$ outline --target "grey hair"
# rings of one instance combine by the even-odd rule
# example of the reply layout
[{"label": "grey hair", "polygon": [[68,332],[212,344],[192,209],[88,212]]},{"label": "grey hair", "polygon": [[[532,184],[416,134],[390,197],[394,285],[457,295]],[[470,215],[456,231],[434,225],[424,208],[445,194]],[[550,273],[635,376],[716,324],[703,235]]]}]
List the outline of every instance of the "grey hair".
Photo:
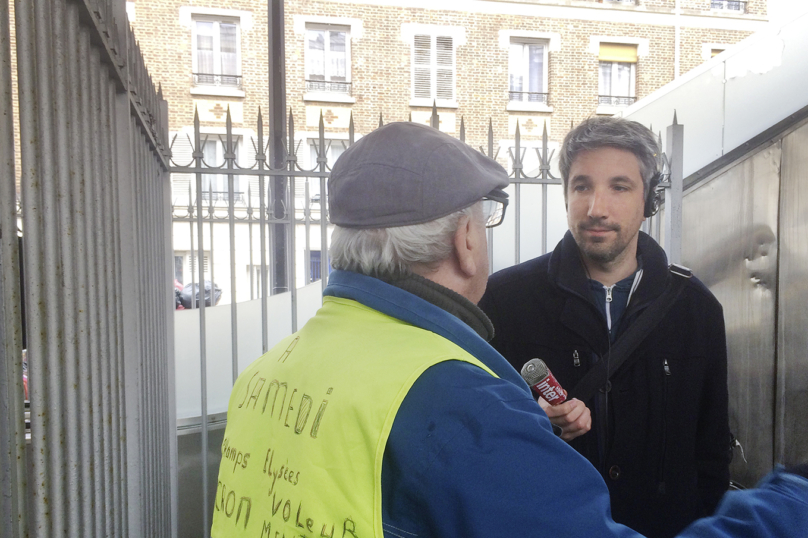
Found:
[{"label": "grey hair", "polygon": [[600,116],[588,118],[578,125],[567,134],[561,147],[559,159],[559,166],[562,177],[565,201],[567,196],[570,169],[574,161],[581,152],[608,147],[612,147],[629,151],[634,154],[639,163],[644,189],[644,196],[648,194],[650,180],[657,171],[657,156],[659,152],[659,147],[656,138],[650,129],[637,122],[617,117]]},{"label": "grey hair", "polygon": [[438,264],[450,256],[454,248],[453,239],[462,217],[466,216],[471,218],[477,203],[466,208],[443,217],[426,223],[398,227],[365,229],[350,228],[335,226],[329,251],[332,268],[351,271],[371,276],[395,276],[413,272],[414,266],[421,266],[434,271]]}]

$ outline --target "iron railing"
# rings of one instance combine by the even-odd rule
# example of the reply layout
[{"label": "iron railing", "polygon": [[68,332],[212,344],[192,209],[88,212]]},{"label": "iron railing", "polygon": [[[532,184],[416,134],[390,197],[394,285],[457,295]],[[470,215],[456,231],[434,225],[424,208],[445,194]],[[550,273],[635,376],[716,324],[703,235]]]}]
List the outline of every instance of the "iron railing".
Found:
[{"label": "iron railing", "polygon": [[233,87],[238,89],[242,89],[242,75],[236,75],[212,74],[204,73],[192,73],[192,77],[194,86],[210,86]]},{"label": "iron railing", "polygon": [[526,92],[509,90],[509,102],[523,102],[548,105],[548,93],[538,92]]},{"label": "iron railing", "polygon": [[711,9],[715,9],[737,11],[744,13],[746,13],[747,9],[747,1],[735,0],[711,0]]},{"label": "iron railing", "polygon": [[637,98],[636,97],[622,96],[602,95],[598,95],[598,102],[600,105],[619,106],[628,106],[636,102]]},{"label": "iron railing", "polygon": [[[15,41],[10,40],[9,2],[0,8],[0,320],[0,486],[0,536],[11,538],[34,537],[171,536],[176,503],[171,477],[176,471],[173,383],[173,332],[168,305],[169,199],[166,103],[152,82],[126,20],[124,3],[107,0],[52,0],[48,2],[14,1]],[[30,415],[23,404],[23,355],[27,361]],[[11,71],[12,43],[18,69]],[[31,422],[28,436],[24,427],[26,415]]]},{"label": "iron railing", "polygon": [[232,194],[228,191],[218,191],[202,190],[202,200],[215,202],[219,201],[224,202],[229,202],[232,198],[237,203],[244,204],[244,193],[239,191],[234,191]]},{"label": "iron railing", "polygon": [[352,82],[339,82],[316,80],[306,80],[306,92],[316,92],[352,95]]}]

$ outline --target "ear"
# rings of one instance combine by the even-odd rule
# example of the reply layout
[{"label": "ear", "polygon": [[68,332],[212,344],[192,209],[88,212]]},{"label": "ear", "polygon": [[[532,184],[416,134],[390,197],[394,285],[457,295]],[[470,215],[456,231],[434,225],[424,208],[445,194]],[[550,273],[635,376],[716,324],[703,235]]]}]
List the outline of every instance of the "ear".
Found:
[{"label": "ear", "polygon": [[459,269],[465,276],[470,277],[475,276],[479,269],[475,260],[475,254],[479,248],[483,248],[485,245],[480,245],[474,228],[477,224],[470,217],[463,217],[457,230],[454,237],[454,245]]}]

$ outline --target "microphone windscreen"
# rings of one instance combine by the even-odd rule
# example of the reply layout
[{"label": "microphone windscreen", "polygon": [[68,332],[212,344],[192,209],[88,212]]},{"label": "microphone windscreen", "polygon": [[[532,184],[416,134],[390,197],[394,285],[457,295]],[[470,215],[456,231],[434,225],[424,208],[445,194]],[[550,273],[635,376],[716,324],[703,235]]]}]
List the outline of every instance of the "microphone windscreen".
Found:
[{"label": "microphone windscreen", "polygon": [[521,375],[523,378],[531,387],[536,385],[549,375],[549,369],[545,363],[540,358],[534,358],[524,364],[521,370]]}]

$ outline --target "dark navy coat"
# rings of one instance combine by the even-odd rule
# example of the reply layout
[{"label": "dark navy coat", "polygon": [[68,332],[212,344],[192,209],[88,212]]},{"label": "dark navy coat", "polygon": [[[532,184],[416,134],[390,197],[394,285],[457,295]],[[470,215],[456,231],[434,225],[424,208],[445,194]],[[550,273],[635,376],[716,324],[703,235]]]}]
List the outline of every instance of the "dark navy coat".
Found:
[{"label": "dark navy coat", "polygon": [[[648,536],[662,538],[673,536],[696,518],[712,513],[729,484],[730,436],[728,421],[727,372],[726,343],[722,307],[708,289],[694,276],[664,318],[633,352],[638,358],[614,374],[608,396],[597,396],[608,411],[606,424],[593,424],[593,430],[572,441],[571,445],[599,469],[609,488],[614,519]],[[480,305],[492,320],[496,332],[491,344],[518,370],[533,357],[542,358],[564,388],[571,389],[610,347],[606,320],[596,304],[573,236],[568,232],[553,252],[493,274]],[[638,250],[644,271],[619,324],[617,339],[664,289],[670,276],[664,251],[648,236],[640,231]],[[596,428],[605,432],[605,449],[598,449]],[[596,397],[586,403],[593,410]]]}]

